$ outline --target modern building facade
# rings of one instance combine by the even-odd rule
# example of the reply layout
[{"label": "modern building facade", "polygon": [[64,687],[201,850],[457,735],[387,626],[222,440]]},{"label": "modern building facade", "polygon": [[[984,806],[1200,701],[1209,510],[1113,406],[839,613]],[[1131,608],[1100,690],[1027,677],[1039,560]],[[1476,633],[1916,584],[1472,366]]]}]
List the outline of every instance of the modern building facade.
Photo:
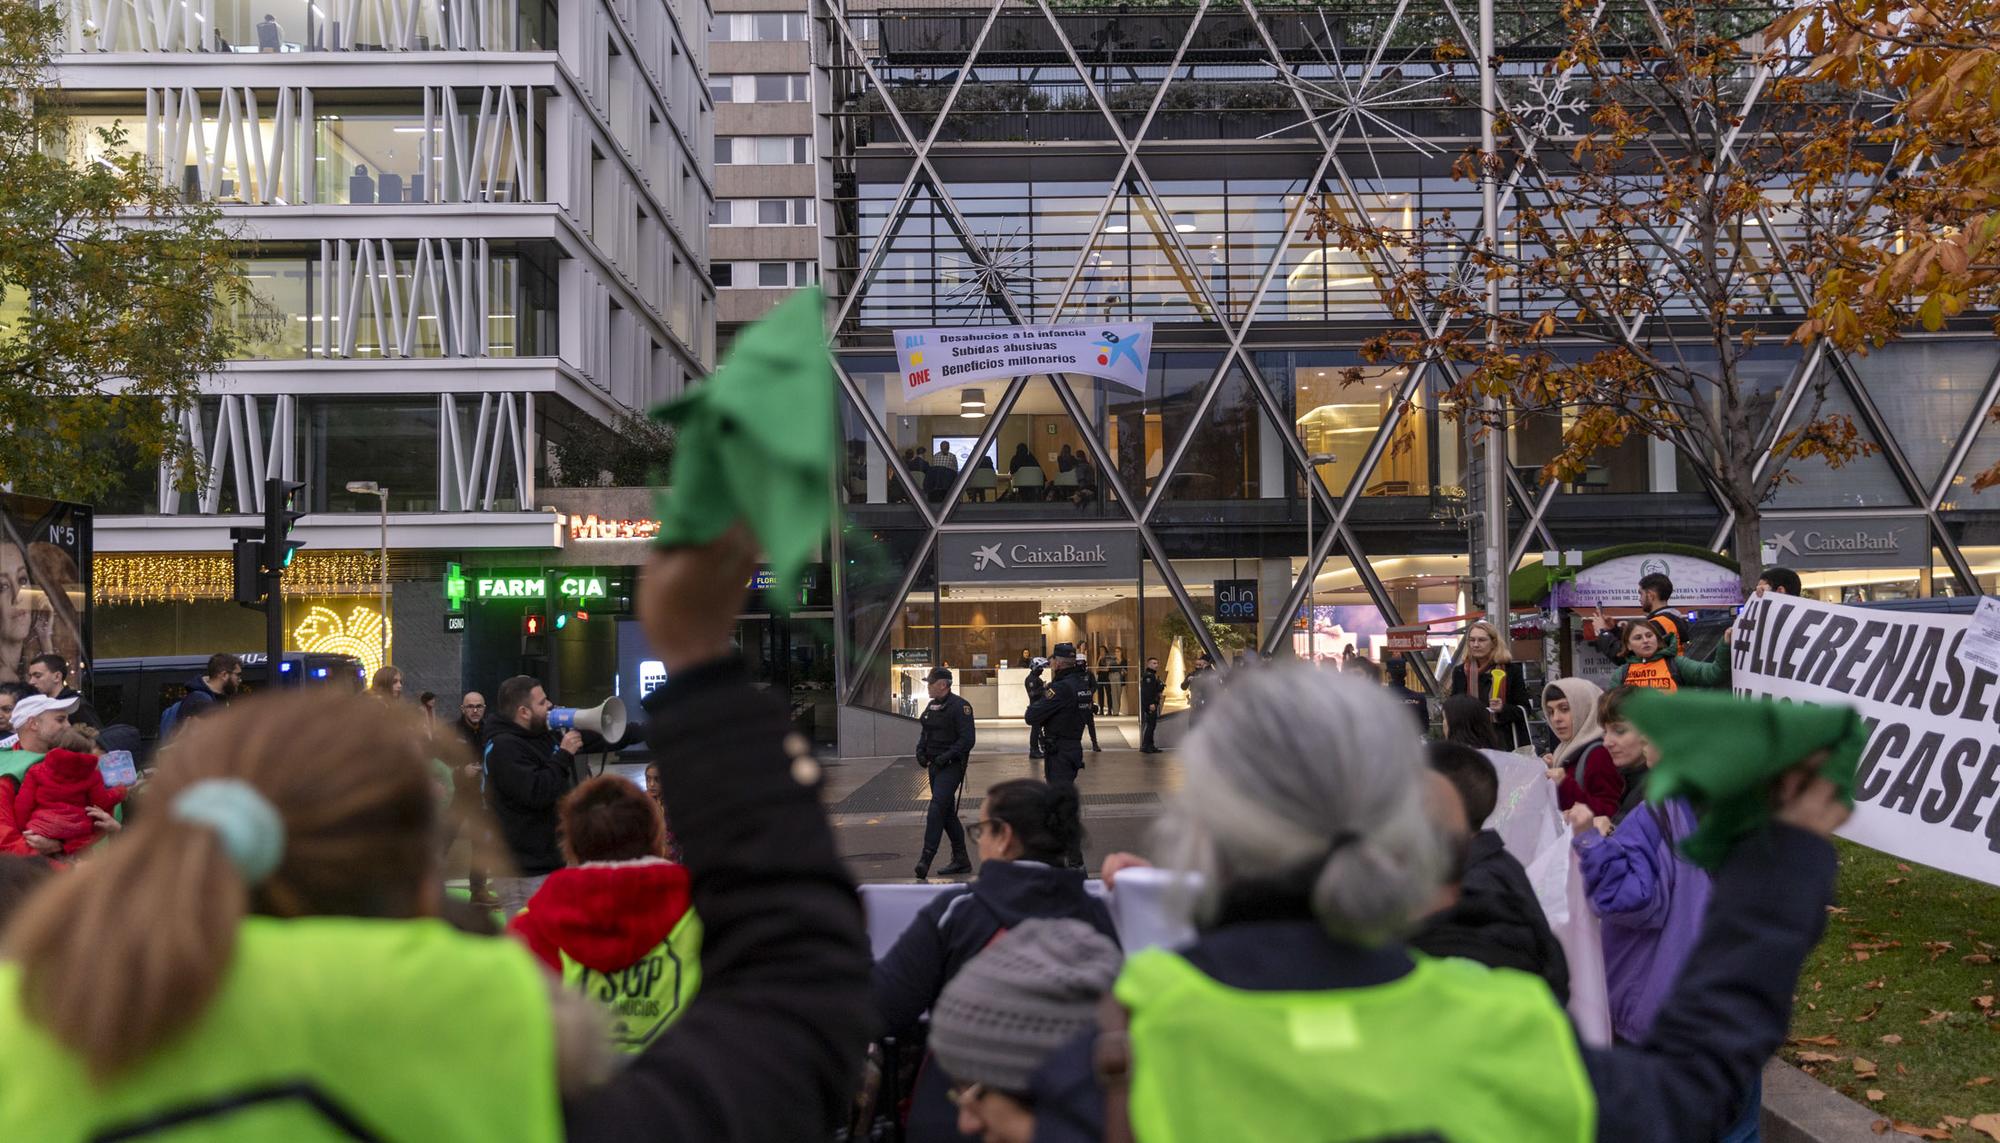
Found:
[{"label": "modern building facade", "polygon": [[[821,6],[824,276],[835,303],[846,442],[840,623],[843,750],[902,733],[873,714],[909,714],[929,664],[951,664],[984,715],[1017,711],[1023,660],[1064,639],[1126,667],[1100,701],[1132,711],[1140,661],[1160,657],[1175,680],[1195,653],[1383,651],[1389,627],[1448,619],[1467,610],[1468,453],[1430,369],[1365,364],[1359,346],[1394,322],[1376,287],[1390,267],[1309,231],[1306,208],[1324,198],[1409,230],[1448,211],[1477,220],[1480,191],[1450,168],[1478,139],[1476,45],[1454,59],[1433,45],[1474,36],[1475,9],[1448,3],[1281,7],[1220,2],[1083,6],[1012,0],[918,7],[851,0]],[[1827,410],[1850,414],[1875,452],[1837,471],[1801,462],[1771,504],[1766,540],[1821,595],[1853,599],[1975,592],[2000,574],[2000,488],[1974,493],[1970,478],[2000,457],[2000,433],[1986,418],[2000,390],[2000,342],[1977,332],[1914,336],[1866,357],[1771,344],[1750,361],[1776,418],[1798,417],[1799,393],[1828,378]],[[1516,565],[1544,552],[1662,541],[1720,550],[1730,523],[1697,467],[1664,442],[1637,440],[1605,454],[1575,483],[1541,482],[1554,431],[1523,420],[1508,435],[1508,537]],[[1085,376],[1020,375],[1005,383],[907,398],[895,357],[894,332],[932,327],[1150,321],[1151,371],[1143,394]],[[1575,94],[1522,74],[1500,90],[1516,114],[1578,116]],[[1509,59],[1532,59],[1533,43],[1501,39]]]},{"label": "modern building facade", "polygon": [[[716,309],[706,230],[715,197],[707,56],[708,0],[478,0],[195,0],[169,5],[63,0],[67,40],[58,72],[83,128],[120,124],[123,149],[141,153],[190,200],[216,203],[240,236],[253,299],[225,317],[243,337],[240,358],[212,380],[182,428],[211,466],[205,486],[180,492],[171,473],[141,470],[98,517],[100,656],[261,647],[261,618],[229,605],[228,529],[253,522],[266,475],[304,481],[311,511],[295,535],[306,542],[288,625],[297,640],[369,647],[384,621],[422,631],[412,682],[444,691],[460,685],[458,636],[437,630],[444,563],[499,563],[561,548],[565,535],[538,493],[553,484],[596,483],[597,473],[560,471],[564,443],[609,443],[615,419],[676,394],[713,364]],[[394,600],[386,617],[375,600],[384,506]],[[387,502],[346,488],[367,481],[388,489]],[[80,131],[79,159],[108,144]]]},{"label": "modern building facade", "polygon": [[767,312],[792,289],[817,281],[819,246],[818,215],[820,195],[815,105],[819,82],[813,65],[810,8],[803,0],[720,0],[713,27],[709,89],[716,108],[716,199],[711,238],[721,340],[725,345],[735,329]]}]

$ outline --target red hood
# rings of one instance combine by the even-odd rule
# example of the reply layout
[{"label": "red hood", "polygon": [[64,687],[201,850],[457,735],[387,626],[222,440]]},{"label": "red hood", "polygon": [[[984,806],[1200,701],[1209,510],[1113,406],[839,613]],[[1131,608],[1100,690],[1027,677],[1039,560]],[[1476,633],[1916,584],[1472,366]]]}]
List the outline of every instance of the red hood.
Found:
[{"label": "red hood", "polygon": [[691,881],[686,867],[652,857],[635,862],[593,863],[554,871],[509,925],[552,968],[561,965],[556,949],[595,971],[608,972],[623,970],[665,939],[691,907]]},{"label": "red hood", "polygon": [[93,755],[75,751],[59,749],[48,752],[36,765],[43,770],[40,781],[45,789],[57,794],[80,795],[93,787],[99,774],[98,759]]}]

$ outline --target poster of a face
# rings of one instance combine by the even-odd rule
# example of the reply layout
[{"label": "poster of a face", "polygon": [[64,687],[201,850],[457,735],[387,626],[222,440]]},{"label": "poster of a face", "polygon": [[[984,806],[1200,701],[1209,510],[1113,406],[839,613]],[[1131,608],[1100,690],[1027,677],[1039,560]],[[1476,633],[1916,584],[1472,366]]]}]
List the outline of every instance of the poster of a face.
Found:
[{"label": "poster of a face", "polygon": [[91,550],[91,509],[85,506],[10,494],[0,496],[0,682],[22,682],[27,662],[50,652],[62,657],[72,672],[72,683],[88,660],[89,574]]}]

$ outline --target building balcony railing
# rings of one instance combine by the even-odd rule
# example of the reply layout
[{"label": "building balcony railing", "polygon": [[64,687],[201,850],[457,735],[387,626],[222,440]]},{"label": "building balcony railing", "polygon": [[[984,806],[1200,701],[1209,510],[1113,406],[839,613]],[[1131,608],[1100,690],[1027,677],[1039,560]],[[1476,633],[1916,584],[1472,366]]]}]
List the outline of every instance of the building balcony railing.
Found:
[{"label": "building balcony railing", "polygon": [[259,55],[328,52],[481,51],[547,52],[557,47],[557,10],[553,0],[396,0],[386,5],[376,0],[181,0],[167,5],[132,0],[48,0],[64,14],[64,47],[70,53],[225,53]]}]

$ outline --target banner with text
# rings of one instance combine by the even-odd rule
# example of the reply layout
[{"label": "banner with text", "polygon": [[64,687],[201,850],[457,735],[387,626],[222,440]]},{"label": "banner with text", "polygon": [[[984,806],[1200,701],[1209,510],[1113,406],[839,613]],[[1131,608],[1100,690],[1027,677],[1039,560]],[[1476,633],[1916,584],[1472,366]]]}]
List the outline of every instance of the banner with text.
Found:
[{"label": "banner with text", "polygon": [[1848,839],[1903,858],[1990,883],[2000,884],[2000,689],[2000,675],[1968,660],[1989,637],[1968,616],[1879,610],[1826,603],[1771,593],[1752,600],[1739,615],[1730,649],[1736,692],[1788,701],[1850,704],[1864,717],[1869,733],[1857,774],[1855,814],[1839,832]]},{"label": "banner with text", "polygon": [[916,396],[977,383],[1006,380],[1025,374],[1081,373],[1142,393],[1146,390],[1151,336],[1150,322],[1039,326],[950,328],[897,331],[894,335],[905,396]]}]

